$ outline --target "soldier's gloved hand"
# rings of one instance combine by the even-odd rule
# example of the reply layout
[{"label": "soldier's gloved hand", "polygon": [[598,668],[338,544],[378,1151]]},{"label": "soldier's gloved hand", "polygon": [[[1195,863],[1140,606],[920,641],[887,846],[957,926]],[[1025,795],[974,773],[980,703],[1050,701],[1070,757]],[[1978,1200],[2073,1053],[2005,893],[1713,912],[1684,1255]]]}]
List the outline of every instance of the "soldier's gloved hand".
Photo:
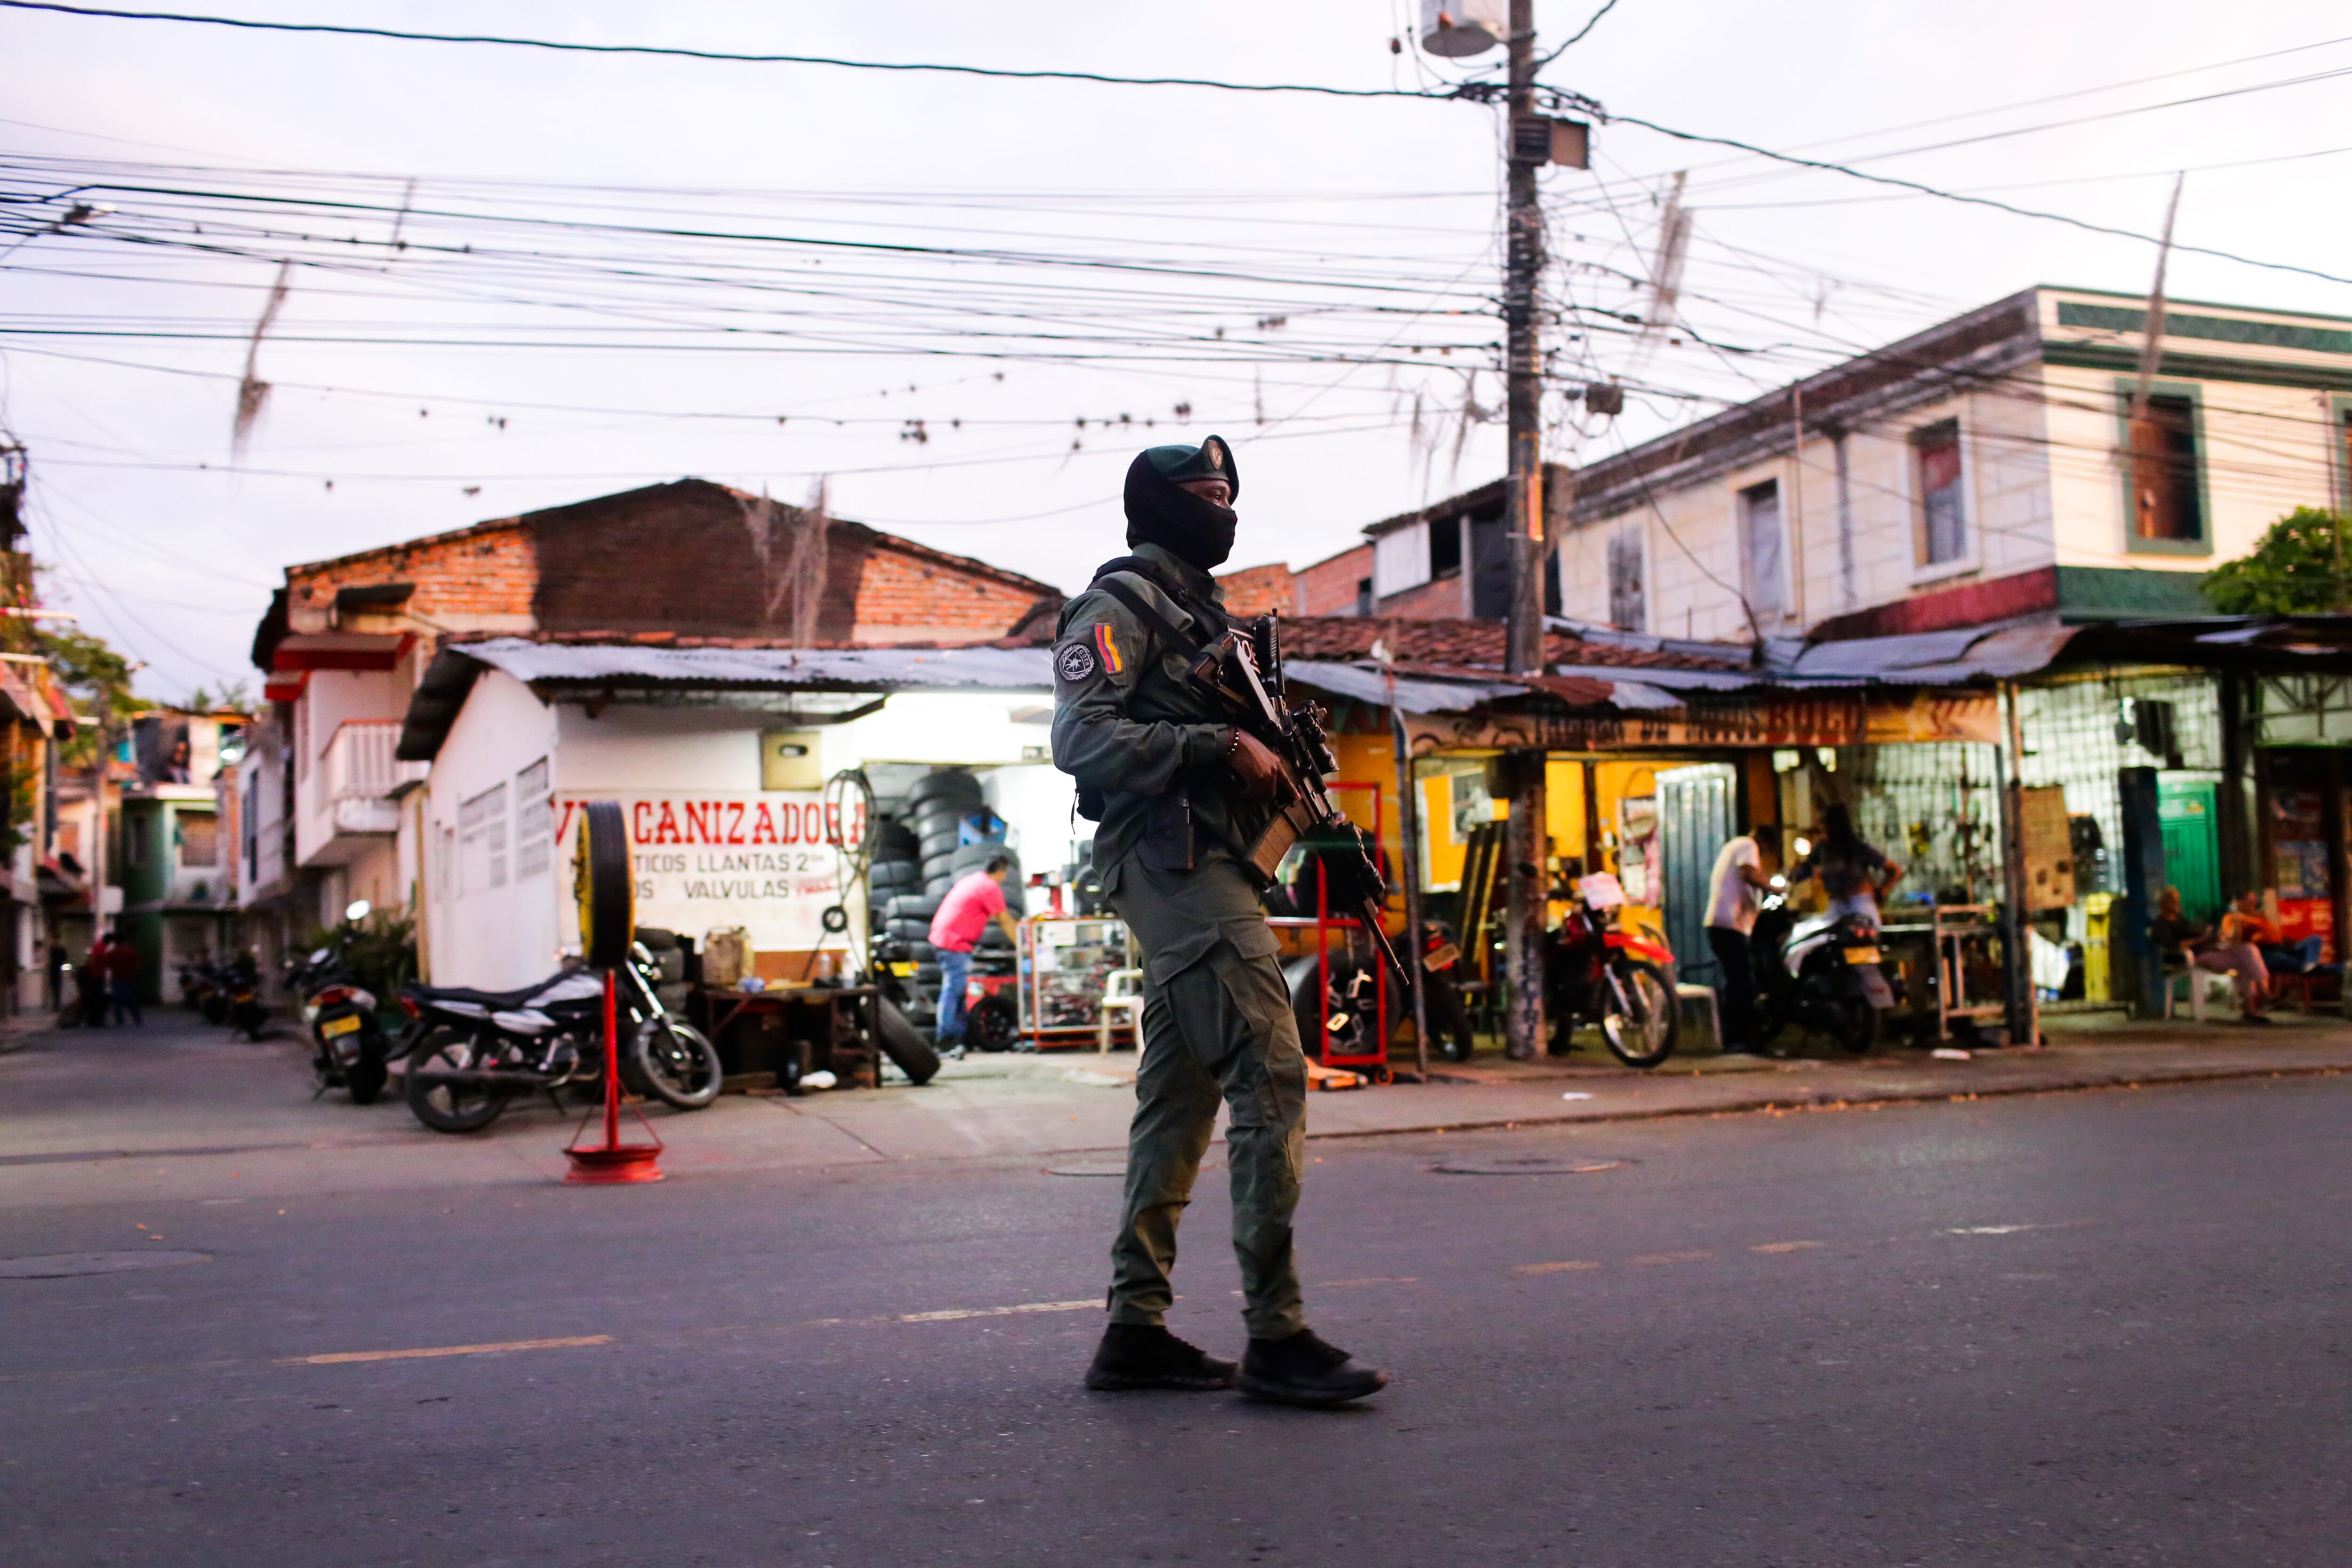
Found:
[{"label": "soldier's gloved hand", "polygon": [[1279,760],[1273,751],[1255,736],[1237,727],[1228,763],[1240,786],[1243,797],[1259,803],[1276,798],[1286,776]]}]

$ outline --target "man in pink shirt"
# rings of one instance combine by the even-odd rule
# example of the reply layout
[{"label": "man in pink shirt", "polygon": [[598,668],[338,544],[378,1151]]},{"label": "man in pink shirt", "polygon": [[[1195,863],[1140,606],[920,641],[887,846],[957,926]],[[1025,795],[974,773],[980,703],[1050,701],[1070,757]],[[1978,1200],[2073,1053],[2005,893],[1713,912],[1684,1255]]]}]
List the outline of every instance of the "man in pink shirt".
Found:
[{"label": "man in pink shirt", "polygon": [[943,898],[929,928],[929,940],[938,952],[941,972],[941,987],[937,1016],[936,1043],[943,1050],[961,1046],[965,1030],[965,1002],[973,951],[992,915],[1011,941],[1016,931],[1002,889],[1013,864],[1008,855],[993,855],[982,869],[961,878]]}]

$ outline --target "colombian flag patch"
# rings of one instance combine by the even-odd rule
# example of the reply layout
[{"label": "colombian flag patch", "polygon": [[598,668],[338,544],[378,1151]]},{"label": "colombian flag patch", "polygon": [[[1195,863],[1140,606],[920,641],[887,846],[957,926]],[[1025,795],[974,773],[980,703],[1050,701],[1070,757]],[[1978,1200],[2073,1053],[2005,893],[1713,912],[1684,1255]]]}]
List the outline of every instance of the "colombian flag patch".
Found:
[{"label": "colombian flag patch", "polygon": [[1117,647],[1109,625],[1098,623],[1094,629],[1094,638],[1103,668],[1108,673],[1115,675],[1124,671],[1124,660]]}]

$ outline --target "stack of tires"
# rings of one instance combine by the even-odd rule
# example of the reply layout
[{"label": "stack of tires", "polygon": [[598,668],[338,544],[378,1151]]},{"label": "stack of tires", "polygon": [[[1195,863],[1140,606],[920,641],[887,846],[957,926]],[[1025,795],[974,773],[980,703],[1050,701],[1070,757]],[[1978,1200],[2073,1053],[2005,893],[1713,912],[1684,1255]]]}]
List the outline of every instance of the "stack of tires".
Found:
[{"label": "stack of tires", "polygon": [[651,952],[656,973],[656,994],[665,1011],[674,1017],[684,1018],[691,988],[688,970],[688,954],[681,939],[674,932],[661,928],[636,927],[634,940]]}]

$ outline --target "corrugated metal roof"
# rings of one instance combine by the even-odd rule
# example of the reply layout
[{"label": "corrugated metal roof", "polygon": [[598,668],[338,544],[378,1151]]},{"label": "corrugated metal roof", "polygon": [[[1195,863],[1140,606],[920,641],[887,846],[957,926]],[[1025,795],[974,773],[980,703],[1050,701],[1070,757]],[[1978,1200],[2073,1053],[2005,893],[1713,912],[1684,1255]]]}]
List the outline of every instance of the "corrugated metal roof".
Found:
[{"label": "corrugated metal roof", "polygon": [[450,646],[449,649],[529,683],[647,685],[786,689],[823,687],[878,691],[930,688],[1047,691],[1053,685],[1049,649],[993,647],[821,649],[649,647],[626,644],[554,644],[511,637]]}]

